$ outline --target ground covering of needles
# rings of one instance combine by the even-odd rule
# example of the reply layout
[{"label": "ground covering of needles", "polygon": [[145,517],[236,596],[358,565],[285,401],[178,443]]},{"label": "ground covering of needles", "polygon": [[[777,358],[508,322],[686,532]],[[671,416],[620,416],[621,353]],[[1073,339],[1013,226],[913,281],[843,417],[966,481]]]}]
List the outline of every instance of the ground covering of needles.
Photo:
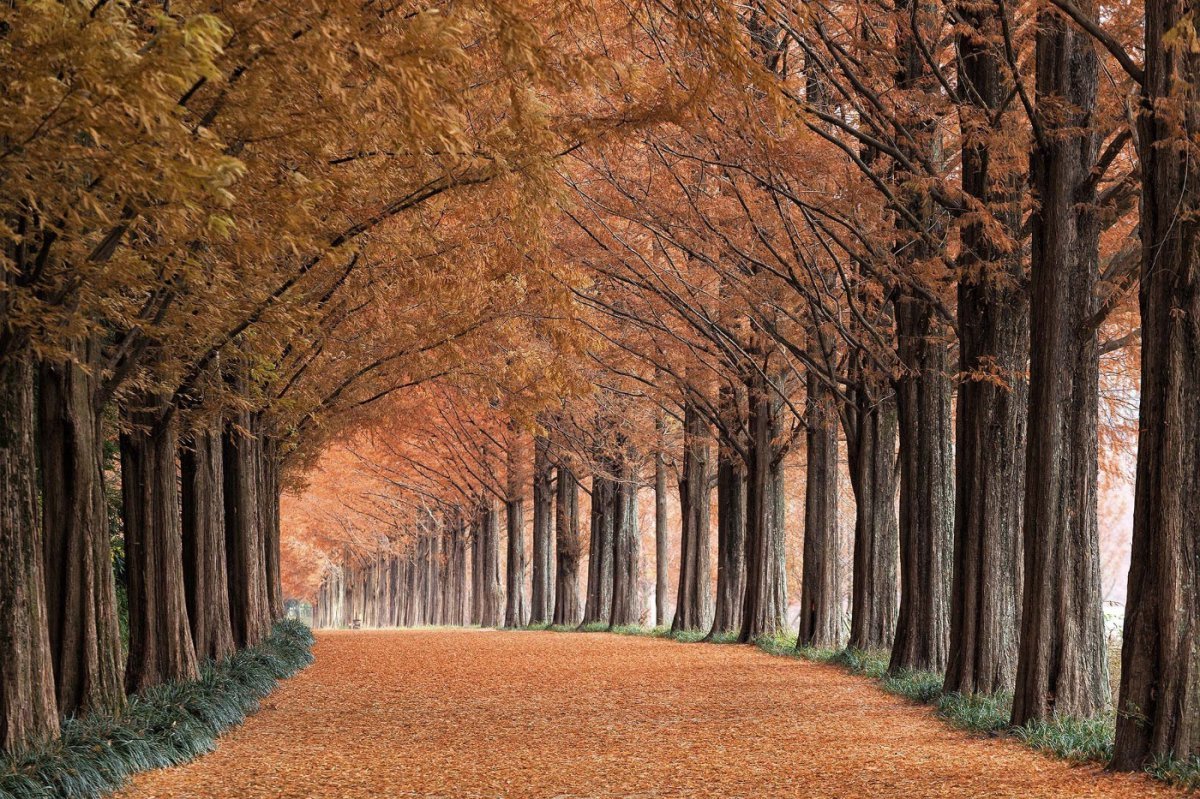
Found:
[{"label": "ground covering of needles", "polygon": [[834,665],[776,657],[750,646],[686,644],[660,638],[528,631],[417,630],[324,632],[317,634],[316,663],[279,687],[245,723],[221,738],[217,750],[188,764],[138,775],[122,799],[175,797],[195,799],[437,797],[996,797],[1115,797],[1180,795],[1143,775],[1111,775],[1094,765],[1075,765],[1034,751],[1011,739],[987,737],[953,729],[926,707],[892,695]]}]

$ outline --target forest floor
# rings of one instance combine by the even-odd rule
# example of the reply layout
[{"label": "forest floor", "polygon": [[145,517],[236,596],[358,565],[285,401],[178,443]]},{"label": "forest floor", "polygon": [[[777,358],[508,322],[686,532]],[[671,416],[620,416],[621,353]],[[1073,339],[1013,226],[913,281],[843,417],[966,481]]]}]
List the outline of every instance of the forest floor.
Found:
[{"label": "forest floor", "polygon": [[464,630],[318,632],[315,664],[280,686],[257,714],[222,738],[216,751],[187,765],[139,775],[120,799],[248,799],[252,797],[365,799],[411,797],[968,797],[1115,797],[1180,795],[1142,775],[1110,775],[1093,765],[1078,766],[1034,752],[1011,740],[990,739],[951,729],[928,709],[888,694],[834,666],[771,656],[751,646],[689,645],[662,639],[606,635]]}]

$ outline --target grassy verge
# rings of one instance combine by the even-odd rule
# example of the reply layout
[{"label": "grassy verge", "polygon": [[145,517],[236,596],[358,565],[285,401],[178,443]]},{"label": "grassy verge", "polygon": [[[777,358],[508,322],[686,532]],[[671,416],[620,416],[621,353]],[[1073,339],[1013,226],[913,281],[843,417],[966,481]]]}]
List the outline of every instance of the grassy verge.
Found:
[{"label": "grassy verge", "polygon": [[296,621],[281,621],[262,644],[240,651],[219,663],[205,663],[198,681],[162,685],[130,698],[127,708],[120,715],[95,714],[85,718],[65,720],[60,738],[21,755],[0,758],[0,799],[65,799],[69,797],[98,797],[120,788],[132,774],[149,769],[180,764],[212,749],[221,732],[239,723],[258,708],[258,702],[275,688],[277,683],[312,662],[311,647],[313,638],[307,627]]},{"label": "grassy verge", "polygon": [[[990,736],[1010,736],[1033,748],[1075,762],[1107,763],[1111,759],[1116,720],[1111,715],[1092,720],[1056,719],[1016,728],[1010,724],[1012,699],[1011,695],[973,696],[943,692],[943,676],[937,673],[916,671],[897,674],[888,674],[888,653],[840,649],[796,648],[796,636],[781,635],[756,641],[757,647],[770,654],[837,665],[852,673],[872,680],[884,691],[921,704],[933,706],[937,715],[956,728]],[[736,636],[707,637],[697,632],[673,633],[667,628],[622,627],[611,629],[602,623],[582,626],[535,626],[527,629],[561,631],[604,632],[661,637],[683,642],[733,643]],[[1200,756],[1184,760],[1164,760],[1152,764],[1145,769],[1151,776],[1187,790],[1200,790]]]}]

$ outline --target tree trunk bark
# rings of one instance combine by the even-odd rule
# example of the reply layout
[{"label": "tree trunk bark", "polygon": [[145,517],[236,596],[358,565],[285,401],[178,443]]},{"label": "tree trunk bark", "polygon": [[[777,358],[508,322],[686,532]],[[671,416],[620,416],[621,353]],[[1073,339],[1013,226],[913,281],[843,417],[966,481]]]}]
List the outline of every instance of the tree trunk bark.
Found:
[{"label": "tree trunk bark", "polygon": [[[17,343],[0,357],[0,554],[0,664],[0,752],[19,753],[58,734],[59,726],[46,606],[44,555],[39,537],[34,436],[35,418],[32,355],[27,345]],[[0,311],[6,310],[4,295],[0,293]],[[0,281],[12,279],[0,274]]]},{"label": "tree trunk bark", "polygon": [[198,659],[221,660],[235,652],[228,591],[222,439],[219,430],[201,429],[191,434],[180,451],[182,531],[185,592],[194,648]]},{"label": "tree trunk bark", "polygon": [[125,677],[127,692],[134,693],[165,682],[198,678],[196,655],[192,643],[184,588],[181,519],[176,461],[178,446],[173,417],[166,416],[159,397],[139,396],[133,399],[144,406],[126,411],[129,430],[120,436],[123,510],[129,609],[129,652]]},{"label": "tree trunk bark", "polygon": [[746,478],[744,469],[727,446],[723,444],[719,448],[717,470],[718,555],[716,598],[712,635],[736,633],[740,630],[745,581]]},{"label": "tree trunk bark", "polygon": [[1145,77],[1139,132],[1142,172],[1141,230],[1143,253],[1139,294],[1142,334],[1141,406],[1132,554],[1124,630],[1120,698],[1113,767],[1133,771],[1156,759],[1193,760],[1200,754],[1200,591],[1197,586],[1200,563],[1200,406],[1200,282],[1197,240],[1196,139],[1200,128],[1200,60],[1186,37],[1174,43],[1165,40],[1195,14],[1193,7],[1177,0],[1146,0]]},{"label": "tree trunk bark", "polygon": [[[228,564],[229,597],[234,638],[239,648],[257,645],[267,634],[270,627],[270,609],[265,561],[266,544],[260,512],[260,443],[251,436],[252,422],[248,413],[242,413],[236,421],[227,422],[223,435],[223,457],[226,545]],[[361,594],[355,596],[361,602]]]},{"label": "tree trunk bark", "polygon": [[549,440],[544,436],[538,436],[535,441],[535,457],[533,481],[533,555],[530,624],[546,624],[551,620],[553,608],[553,496],[549,455]]},{"label": "tree trunk bark", "polygon": [[502,608],[504,600],[502,590],[499,551],[499,510],[495,499],[488,495],[483,501],[481,512],[482,531],[483,535],[480,550],[482,566],[482,582],[481,625],[485,627],[500,627],[503,621]]},{"label": "tree trunk bark", "polygon": [[717,501],[717,573],[715,606],[710,636],[735,633],[740,630],[742,607],[745,589],[746,473],[733,444],[728,437],[740,422],[738,415],[738,398],[735,390],[724,386],[720,389],[719,410],[724,416],[726,429],[721,431],[718,438],[716,481]]},{"label": "tree trunk bark", "polygon": [[839,558],[840,544],[838,525],[838,429],[832,394],[822,381],[810,373],[808,377],[806,419],[807,433],[805,514],[800,615],[797,647],[839,647],[842,635],[842,596]]},{"label": "tree trunk bark", "polygon": [[776,635],[785,627],[786,595],[783,542],[783,496],[776,490],[782,487],[783,468],[774,443],[780,436],[780,404],[765,376],[759,369],[754,369],[747,379],[748,414],[746,529],[746,579],[739,642],[746,643]]},{"label": "tree trunk bark", "polygon": [[605,476],[597,474],[592,477],[591,508],[591,528],[587,588],[583,620],[583,624],[608,623],[611,617],[613,552],[612,547],[614,522],[612,512],[612,497],[615,491],[613,481]]},{"label": "tree trunk bark", "polygon": [[556,582],[554,594],[555,601],[553,619],[554,625],[573,625],[580,622],[581,612],[578,590],[578,576],[580,556],[578,497],[578,484],[573,472],[568,467],[560,465],[557,469],[555,524],[556,532]]},{"label": "tree trunk bark", "polygon": [[40,368],[38,445],[40,449],[44,562],[53,566],[45,571],[46,606],[59,714],[74,717],[94,711],[117,712],[125,705],[124,670],[112,559],[112,548],[103,475],[104,437],[96,376],[100,367],[100,345],[95,339],[86,339],[75,346],[72,362],[43,362]]},{"label": "tree trunk bark", "polygon": [[512,628],[525,626],[526,612],[524,588],[525,572],[524,517],[524,501],[519,495],[515,496],[510,493],[506,503],[507,544],[506,579],[506,602],[504,626]]},{"label": "tree trunk bark", "polygon": [[1029,303],[1020,245],[1021,208],[1011,172],[990,144],[1006,132],[1003,108],[1012,93],[998,46],[1000,21],[999,10],[961,4],[958,10],[966,29],[958,33],[959,82],[973,102],[962,114],[963,190],[985,207],[1004,233],[988,232],[984,219],[967,223],[962,230],[958,269],[958,314],[960,371],[965,376],[958,387],[953,574],[950,608],[950,654],[945,681],[945,690],[971,694],[994,694],[1013,690],[1017,656],[1017,614],[1021,585],[1021,501],[1024,491],[1026,417],[1028,406]]},{"label": "tree trunk bark", "polygon": [[624,455],[620,459],[618,478],[613,495],[614,553],[612,593],[613,597],[610,627],[631,626],[640,623],[639,579],[640,541],[637,513],[637,496],[639,477],[637,466]]},{"label": "tree trunk bark", "polygon": [[687,401],[684,407],[684,441],[683,464],[679,485],[682,524],[680,544],[680,566],[675,614],[672,624],[672,632],[703,630],[711,623],[711,596],[710,539],[711,534],[710,505],[710,432],[707,424],[693,402]]},{"label": "tree trunk bark", "polygon": [[906,372],[897,380],[897,399],[900,433],[900,513],[899,522],[901,593],[899,613],[889,670],[894,673],[907,670],[942,671],[946,666],[948,642],[948,599],[951,577],[953,497],[951,391],[947,375],[948,347],[934,328],[933,309],[928,302],[910,294],[897,299],[896,322],[899,355]]},{"label": "tree trunk bark", "polygon": [[467,602],[468,596],[467,567],[468,532],[466,519],[461,508],[455,505],[452,514],[455,526],[455,537],[453,557],[454,569],[454,596],[451,624],[466,626],[470,621]]},{"label": "tree trunk bark", "polygon": [[660,449],[656,452],[654,461],[655,499],[655,546],[656,568],[655,601],[655,627],[660,628],[666,625],[666,606],[669,589],[668,567],[669,563],[668,516],[667,507],[667,471],[664,457],[661,448],[661,434],[660,437]]},{"label": "tree trunk bark", "polygon": [[482,627],[485,588],[484,590],[483,545],[485,538],[484,531],[486,507],[484,506],[482,497],[478,497],[475,506],[470,525],[471,572],[470,579],[471,588],[470,607],[470,624]]},{"label": "tree trunk bark", "polygon": [[1090,717],[1103,712],[1109,704],[1108,672],[1103,625],[1097,515],[1098,343],[1090,318],[1097,310],[1099,222],[1089,181],[1099,145],[1091,122],[1096,103],[1098,65],[1094,42],[1056,12],[1047,10],[1038,21],[1036,49],[1038,112],[1046,140],[1034,149],[1030,168],[1038,201],[1032,218],[1030,395],[1024,527],[1023,603],[1013,713],[1014,725],[1055,716]]},{"label": "tree trunk bark", "polygon": [[893,645],[897,610],[898,522],[896,510],[897,470],[897,414],[894,394],[889,386],[876,386],[855,366],[859,381],[854,390],[846,432],[850,479],[856,502],[851,598],[851,624],[848,648],[866,651],[889,648]]},{"label": "tree trunk bark", "polygon": [[261,504],[260,519],[264,540],[264,562],[270,622],[281,620],[284,614],[280,559],[281,537],[280,523],[281,479],[281,465],[278,441],[261,430],[264,424],[259,419],[259,457],[261,469],[259,496]]}]

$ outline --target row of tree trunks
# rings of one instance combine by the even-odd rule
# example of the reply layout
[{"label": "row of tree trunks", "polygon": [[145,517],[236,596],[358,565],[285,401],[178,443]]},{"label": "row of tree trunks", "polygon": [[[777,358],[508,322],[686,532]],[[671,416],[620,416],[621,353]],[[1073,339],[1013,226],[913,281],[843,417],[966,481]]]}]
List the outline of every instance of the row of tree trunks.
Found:
[{"label": "row of tree trunks", "polygon": [[676,604],[672,632],[705,630],[711,619],[710,524],[710,435],[708,426],[693,402],[686,402],[684,408],[684,429],[683,460],[679,483],[679,493],[681,513],[680,562]]},{"label": "row of tree trunks", "polygon": [[98,375],[100,371],[100,344],[93,336],[78,341],[68,361],[43,361],[38,374],[38,442],[41,470],[43,545],[46,565],[46,609],[58,707],[61,715],[85,714],[95,710],[116,712],[125,702],[124,675],[103,471],[104,436]]},{"label": "row of tree trunks", "polygon": [[319,586],[313,626],[334,628],[359,627],[375,628],[432,625],[465,625],[472,622],[467,600],[474,580],[467,574],[485,576],[482,569],[472,569],[474,558],[468,559],[469,533],[462,509],[454,505],[439,516],[425,510],[411,531],[412,537],[403,554],[392,554],[384,541],[375,553],[355,555],[345,550],[339,562],[328,567]]}]

